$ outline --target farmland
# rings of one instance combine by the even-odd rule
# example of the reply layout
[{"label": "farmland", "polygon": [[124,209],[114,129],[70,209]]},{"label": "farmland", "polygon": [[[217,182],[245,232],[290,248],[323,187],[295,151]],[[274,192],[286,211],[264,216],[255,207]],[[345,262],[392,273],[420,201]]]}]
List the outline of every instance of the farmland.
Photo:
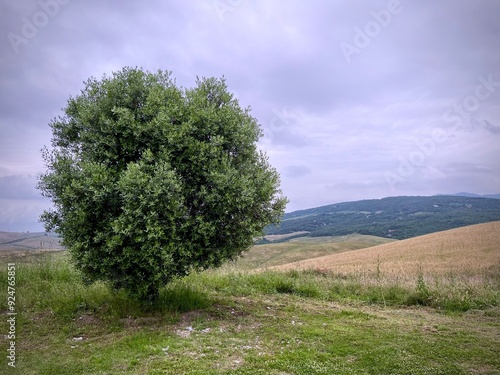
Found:
[{"label": "farmland", "polygon": [[363,250],[311,258],[298,262],[282,265],[275,268],[280,270],[325,268],[338,273],[352,274],[357,273],[371,273],[380,272],[400,277],[405,275],[411,278],[420,273],[431,275],[462,274],[468,274],[472,275],[484,273],[494,265],[500,264],[500,222],[492,222],[435,233],[400,241],[374,246]]}]

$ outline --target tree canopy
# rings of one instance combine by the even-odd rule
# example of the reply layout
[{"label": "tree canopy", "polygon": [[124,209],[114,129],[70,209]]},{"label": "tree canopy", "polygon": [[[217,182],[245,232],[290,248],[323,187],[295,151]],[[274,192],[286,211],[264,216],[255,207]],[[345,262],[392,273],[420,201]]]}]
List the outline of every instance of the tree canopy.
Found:
[{"label": "tree canopy", "polygon": [[42,150],[47,171],[39,177],[39,188],[44,196],[51,198],[54,208],[41,216],[47,230],[59,233],[75,264],[89,282],[100,280],[108,282],[115,288],[123,288],[139,298],[155,300],[160,288],[176,277],[185,276],[192,271],[220,266],[224,261],[234,259],[248,249],[268,224],[277,223],[283,214],[287,201],[280,191],[278,173],[269,163],[266,155],[257,149],[257,141],[262,134],[257,120],[251,116],[249,108],[242,108],[228,89],[224,79],[197,78],[195,88],[178,88],[168,71],[147,72],[137,68],[125,68],[99,80],[90,78],[79,95],[69,98],[63,115],[51,121],[53,147]]}]

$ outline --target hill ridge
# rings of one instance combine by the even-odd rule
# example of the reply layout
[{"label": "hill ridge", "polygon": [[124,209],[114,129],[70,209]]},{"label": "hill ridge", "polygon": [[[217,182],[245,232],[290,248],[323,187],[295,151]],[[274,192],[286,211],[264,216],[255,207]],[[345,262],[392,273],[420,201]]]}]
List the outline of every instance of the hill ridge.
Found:
[{"label": "hill ridge", "polygon": [[491,198],[454,196],[408,196],[388,197],[380,199],[370,199],[348,202],[342,202],[293,212],[285,214],[281,224],[267,227],[265,231],[265,235],[279,235],[297,232],[309,232],[308,236],[335,236],[356,233],[398,239],[404,239],[444,230],[500,220],[500,200]]}]

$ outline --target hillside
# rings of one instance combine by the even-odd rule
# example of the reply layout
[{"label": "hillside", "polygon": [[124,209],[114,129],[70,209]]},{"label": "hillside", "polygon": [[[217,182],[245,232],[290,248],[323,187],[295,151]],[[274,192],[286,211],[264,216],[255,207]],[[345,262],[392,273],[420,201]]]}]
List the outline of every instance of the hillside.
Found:
[{"label": "hillside", "polygon": [[454,196],[434,196],[428,197],[416,196],[414,197],[396,197],[340,203],[288,213],[284,215],[282,222],[279,226],[270,226],[266,228],[265,235],[280,235],[301,232],[300,237],[305,231],[310,236],[337,236],[355,233],[397,239],[404,239],[455,228],[500,220],[500,199]]},{"label": "hillside", "polygon": [[18,256],[22,256],[35,253],[49,251],[56,251],[65,249],[60,244],[59,238],[54,235],[46,234],[42,232],[36,233],[8,232],[0,232],[0,258],[8,257],[15,253]]},{"label": "hillside", "polygon": [[[459,192],[461,193],[451,194],[454,196],[474,197],[480,197],[487,198],[500,199],[500,194],[491,194],[481,195],[472,193],[464,192]],[[441,195],[451,195],[449,194],[438,194]]]},{"label": "hillside", "polygon": [[474,274],[492,270],[500,266],[500,221],[475,225],[426,235],[405,240],[383,244],[369,248],[314,258],[275,267],[274,269],[284,270],[295,269],[327,269],[343,274],[364,273],[369,272],[373,273],[380,272],[385,274],[414,275],[420,272],[436,274],[469,273]]},{"label": "hillside", "polygon": [[254,246],[240,258],[231,264],[229,269],[237,271],[254,269],[279,265],[297,261],[360,249],[367,248],[386,243],[394,242],[396,240],[379,237],[354,234],[343,236],[304,237],[295,238],[286,242],[265,244]]}]

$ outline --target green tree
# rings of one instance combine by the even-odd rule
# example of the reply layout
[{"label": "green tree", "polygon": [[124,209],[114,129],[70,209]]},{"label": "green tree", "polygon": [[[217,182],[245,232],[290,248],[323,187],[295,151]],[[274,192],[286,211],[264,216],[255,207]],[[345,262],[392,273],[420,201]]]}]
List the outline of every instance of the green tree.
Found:
[{"label": "green tree", "polygon": [[52,148],[43,150],[47,171],[39,177],[38,187],[43,195],[52,199],[54,207],[40,216],[47,230],[58,232],[70,253],[73,261],[88,282],[103,280],[115,288],[123,288],[139,299],[154,301],[158,297],[159,289],[176,277],[184,276],[193,271],[220,266],[224,261],[235,259],[250,247],[268,224],[278,222],[284,211],[287,201],[280,191],[278,173],[269,165],[267,157],[255,147],[262,131],[248,108],[243,109],[228,90],[224,79],[197,79],[195,89],[177,88],[170,72],[160,71],[153,73],[134,68],[125,68],[99,80],[91,78],[78,96],[70,98],[62,116],[52,120]]}]

